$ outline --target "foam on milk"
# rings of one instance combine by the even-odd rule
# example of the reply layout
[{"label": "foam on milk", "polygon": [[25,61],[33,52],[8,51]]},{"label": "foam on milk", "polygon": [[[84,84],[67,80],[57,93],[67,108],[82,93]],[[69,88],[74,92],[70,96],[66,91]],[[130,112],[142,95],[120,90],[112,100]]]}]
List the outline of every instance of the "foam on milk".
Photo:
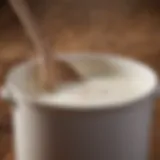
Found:
[{"label": "foam on milk", "polygon": [[134,61],[121,58],[110,57],[102,59],[101,60],[84,57],[83,59],[76,59],[69,61],[85,79],[83,82],[68,83],[58,87],[54,92],[49,94],[40,92],[36,87],[36,83],[31,79],[31,71],[33,68],[33,64],[29,63],[25,65],[24,64],[14,69],[11,74],[9,79],[12,79],[12,83],[17,87],[26,99],[29,99],[37,103],[44,104],[55,107],[78,108],[99,108],[100,106],[104,106],[109,107],[113,105],[119,105],[124,103],[133,101],[144,96],[154,90],[157,83],[157,78],[153,71],[149,68],[142,64]]},{"label": "foam on milk", "polygon": [[134,98],[138,98],[141,94],[141,90],[143,90],[144,86],[145,85],[143,81],[138,81],[137,79],[120,77],[109,78],[105,77],[99,77],[97,78],[89,79],[83,82],[83,83],[68,85],[56,91],[55,93],[41,96],[39,100],[40,102],[52,104],[64,105],[68,105],[76,107],[80,107],[78,106],[84,107],[89,106],[93,107],[100,105],[109,104],[111,105],[116,103],[120,103],[125,100],[133,100]]}]

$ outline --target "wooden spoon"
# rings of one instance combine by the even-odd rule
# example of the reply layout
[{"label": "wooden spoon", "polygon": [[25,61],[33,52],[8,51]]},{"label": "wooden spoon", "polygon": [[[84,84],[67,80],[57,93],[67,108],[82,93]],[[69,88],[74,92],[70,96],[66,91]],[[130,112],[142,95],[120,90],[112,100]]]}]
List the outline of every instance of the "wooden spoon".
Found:
[{"label": "wooden spoon", "polygon": [[58,61],[56,60],[51,52],[51,47],[45,42],[44,42],[39,28],[35,22],[27,4],[24,0],[9,0],[11,5],[13,8],[23,26],[26,31],[36,50],[37,56],[36,54],[37,65],[35,74],[39,83],[40,81],[41,86],[49,91],[52,91],[57,85],[66,81],[77,81],[81,79],[80,76],[69,64],[63,61]]}]

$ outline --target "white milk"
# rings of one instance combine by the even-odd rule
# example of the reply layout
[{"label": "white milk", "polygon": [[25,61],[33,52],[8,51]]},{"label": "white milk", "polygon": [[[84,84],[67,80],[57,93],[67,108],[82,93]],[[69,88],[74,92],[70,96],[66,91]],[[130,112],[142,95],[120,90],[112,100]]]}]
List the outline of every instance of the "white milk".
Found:
[{"label": "white milk", "polygon": [[[117,105],[132,101],[137,100],[137,98],[141,98],[153,90],[156,83],[156,78],[151,73],[149,68],[138,63],[119,58],[114,58],[110,57],[104,60],[92,59],[88,60],[87,58],[82,60],[78,59],[71,62],[71,63],[84,78],[83,82],[74,83],[66,84],[59,86],[57,88],[54,92],[49,94],[41,92],[35,88],[36,84],[31,77],[33,63],[29,63],[15,69],[17,76],[22,75],[18,80],[16,76],[15,81],[13,80],[15,87],[13,96],[15,96],[15,89],[18,88],[16,93],[23,92],[24,97],[41,104],[47,104],[51,106],[61,107],[78,108],[98,108],[104,105],[109,107],[113,105]],[[13,76],[15,77],[15,71]]]},{"label": "white milk", "polygon": [[67,85],[58,90],[51,94],[48,94],[41,96],[37,99],[42,103],[45,103],[63,105],[75,106],[79,107],[94,106],[105,105],[109,105],[117,103],[121,103],[127,100],[131,101],[140,96],[145,92],[146,92],[145,85],[146,85],[144,81],[142,80],[138,80],[135,78],[128,78],[117,76],[119,77],[112,77],[114,78],[108,77],[103,77],[95,78],[87,80],[82,83]]}]

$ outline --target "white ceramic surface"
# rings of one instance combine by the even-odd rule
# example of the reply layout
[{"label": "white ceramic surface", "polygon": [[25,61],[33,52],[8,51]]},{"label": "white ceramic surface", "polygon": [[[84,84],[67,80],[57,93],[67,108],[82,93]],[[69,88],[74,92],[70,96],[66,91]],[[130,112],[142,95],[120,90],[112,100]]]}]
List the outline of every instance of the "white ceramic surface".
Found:
[{"label": "white ceramic surface", "polygon": [[[146,86],[147,87],[146,92],[137,97],[131,101],[131,100],[122,101],[120,104],[116,103],[109,106],[104,105],[95,108],[87,107],[84,109],[67,106],[52,106],[49,104],[37,102],[32,96],[28,96],[26,90],[29,89],[22,84],[23,79],[27,78],[27,74],[23,70],[24,64],[13,69],[9,75],[6,82],[6,86],[4,86],[3,93],[2,95],[13,103],[14,107],[12,107],[13,115],[13,124],[15,139],[15,150],[16,160],[148,160],[149,142],[150,132],[154,107],[154,103],[157,93],[156,89],[158,85],[156,74],[148,67],[138,62],[127,59],[119,58],[112,56],[85,54],[78,54],[76,55],[58,56],[76,66],[78,71],[84,76],[97,76],[103,70],[104,74],[107,70],[106,66],[106,70],[102,67],[95,67],[96,60],[103,60],[110,58],[117,64],[125,66],[129,72],[136,72],[137,76],[145,75],[149,78],[145,80],[149,82]],[[86,67],[87,63],[87,60],[94,59],[93,67]],[[129,66],[133,66],[130,69]]]}]

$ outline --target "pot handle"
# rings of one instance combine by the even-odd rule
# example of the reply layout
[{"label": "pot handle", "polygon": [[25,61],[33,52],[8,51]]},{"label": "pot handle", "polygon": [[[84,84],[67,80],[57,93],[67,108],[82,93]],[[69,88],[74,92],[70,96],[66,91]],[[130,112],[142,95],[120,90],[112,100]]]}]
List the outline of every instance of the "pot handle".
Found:
[{"label": "pot handle", "polygon": [[0,92],[0,96],[3,100],[7,100],[11,99],[11,96],[8,89],[5,87],[1,87]]},{"label": "pot handle", "polygon": [[5,101],[9,103],[13,103],[13,98],[8,88],[9,87],[3,86],[5,87],[1,87],[0,90],[0,98]]},{"label": "pot handle", "polygon": [[[7,103],[14,104],[16,103],[21,104],[27,103],[26,100],[24,100],[23,96],[21,94],[14,86],[15,85],[9,85],[2,87],[0,90],[0,95],[1,99],[7,102]],[[14,93],[12,93],[11,89],[14,90]]]}]

